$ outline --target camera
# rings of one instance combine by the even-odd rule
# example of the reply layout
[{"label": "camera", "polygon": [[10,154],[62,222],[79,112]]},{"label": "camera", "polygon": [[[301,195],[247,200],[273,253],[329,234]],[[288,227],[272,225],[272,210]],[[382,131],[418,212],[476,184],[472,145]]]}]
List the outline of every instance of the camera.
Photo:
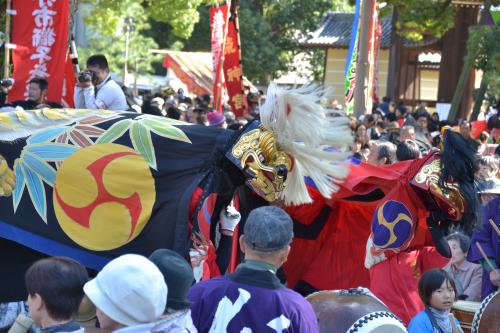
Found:
[{"label": "camera", "polygon": [[10,78],[5,79],[1,80],[0,81],[0,86],[7,88],[13,86],[14,82],[14,79]]},{"label": "camera", "polygon": [[78,81],[83,83],[84,82],[92,81],[94,77],[94,73],[91,71],[85,70],[87,71],[83,71],[78,74]]}]

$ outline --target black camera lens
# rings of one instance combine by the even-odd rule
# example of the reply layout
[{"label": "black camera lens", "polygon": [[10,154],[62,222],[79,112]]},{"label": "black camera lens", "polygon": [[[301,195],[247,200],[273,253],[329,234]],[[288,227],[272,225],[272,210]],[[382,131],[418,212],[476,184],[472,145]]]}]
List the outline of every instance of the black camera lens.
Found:
[{"label": "black camera lens", "polygon": [[83,71],[79,73],[78,77],[78,81],[84,83],[82,82],[87,82],[92,80],[94,75],[94,73],[90,71]]},{"label": "black camera lens", "polygon": [[8,78],[6,79],[0,80],[0,85],[3,87],[9,87],[13,85],[14,84],[14,80],[10,78]]}]

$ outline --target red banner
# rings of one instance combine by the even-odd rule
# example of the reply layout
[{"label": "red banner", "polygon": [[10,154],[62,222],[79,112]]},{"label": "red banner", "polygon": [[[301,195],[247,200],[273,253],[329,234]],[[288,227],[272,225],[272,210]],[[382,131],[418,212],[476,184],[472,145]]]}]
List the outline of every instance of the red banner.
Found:
[{"label": "red banner", "polygon": [[75,70],[74,72],[72,60],[69,51],[66,58],[65,69],[65,75],[61,98],[61,104],[63,107],[74,108],[74,90],[76,83]]},{"label": "red banner", "polygon": [[242,116],[245,110],[243,87],[243,72],[241,64],[241,56],[239,32],[238,21],[235,1],[234,1],[231,8],[231,14],[228,25],[227,36],[224,49],[224,61],[223,65],[226,87],[229,98],[229,103],[231,106],[233,111],[237,117]]},{"label": "red banner", "polygon": [[222,102],[224,83],[224,78],[222,74],[222,66],[225,42],[226,42],[229,9],[230,1],[228,0],[226,4],[213,7],[210,10],[211,45],[212,53],[213,75],[213,93],[214,99],[213,106],[214,110],[222,111]]},{"label": "red banner", "polygon": [[373,102],[378,103],[377,89],[378,81],[378,61],[380,45],[381,31],[381,23],[379,17],[379,11],[378,6],[375,1],[373,1],[371,10],[372,16],[370,19],[370,33],[368,53],[368,61],[369,65],[368,70],[368,89],[366,93],[366,110],[372,110]]},{"label": "red banner", "polygon": [[15,83],[12,90],[9,94],[10,101],[27,99],[28,93],[28,82],[33,78],[44,78],[48,80],[49,84],[47,96],[48,101],[61,102],[64,83],[67,46],[69,7],[68,0],[18,0],[13,2],[13,9],[16,13],[13,17],[12,34],[12,42],[15,46],[13,53],[13,61],[14,69],[13,76]]}]

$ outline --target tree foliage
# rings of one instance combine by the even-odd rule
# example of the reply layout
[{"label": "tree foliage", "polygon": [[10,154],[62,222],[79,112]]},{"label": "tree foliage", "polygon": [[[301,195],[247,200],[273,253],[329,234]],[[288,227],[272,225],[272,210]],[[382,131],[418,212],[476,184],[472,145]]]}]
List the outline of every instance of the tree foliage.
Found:
[{"label": "tree foliage", "polygon": [[[323,16],[329,11],[354,11],[350,0],[286,0],[282,1],[268,0],[238,0],[238,11],[242,50],[243,69],[246,76],[258,83],[266,83],[270,80],[289,70],[294,70],[293,63],[294,56],[298,53],[304,53],[308,54],[313,72],[316,79],[321,79],[324,63],[324,50],[319,49],[309,50],[301,50],[298,41],[309,32],[317,28]],[[192,37],[184,42],[184,50],[193,51],[210,51],[210,31],[208,11],[210,6],[200,6],[198,10],[200,17],[199,23],[195,26]]]},{"label": "tree foliage", "polygon": [[388,0],[387,3],[391,5],[396,11],[398,16],[396,26],[400,35],[409,39],[418,41],[423,39],[426,34],[440,39],[454,25],[455,7],[451,5],[451,0]]},{"label": "tree foliage", "polygon": [[[133,68],[135,61],[139,62],[140,71],[151,70],[150,63],[155,61],[147,51],[150,48],[156,48],[192,51],[210,51],[210,36],[209,7],[215,1],[207,0],[79,0],[91,4],[86,23],[95,33],[89,42],[90,47],[81,52],[84,57],[93,53],[102,52],[109,56],[112,70],[122,72],[125,44],[124,19],[131,16],[134,20],[135,30],[132,32],[130,42],[129,68]],[[299,52],[308,52],[317,78],[323,74],[324,50],[301,50],[297,42],[308,32],[316,29],[325,13],[331,10],[339,11],[352,10],[352,0],[238,0],[240,29],[244,72],[247,77],[258,82],[265,83],[285,72],[293,69],[293,58]],[[161,69],[157,60],[156,71]]]},{"label": "tree foliage", "polygon": [[[299,70],[294,67],[293,59],[298,53],[307,52],[314,68],[323,63],[323,52],[319,50],[301,50],[298,43],[307,33],[316,29],[325,13],[333,9],[333,2],[329,0],[300,0],[266,1],[246,0],[240,2],[240,24],[244,69],[248,76],[264,83],[290,70]],[[317,74],[322,71],[317,70]]]},{"label": "tree foliage", "polygon": [[89,47],[80,50],[81,58],[86,59],[89,55],[99,53],[106,54],[112,71],[122,73],[125,57],[126,21],[130,22],[131,29],[129,43],[129,55],[128,60],[129,72],[133,72],[137,64],[138,71],[143,73],[152,71],[151,64],[159,61],[158,57],[147,51],[159,47],[159,42],[164,45],[163,39],[170,38],[188,38],[191,34],[195,25],[199,18],[197,8],[204,0],[185,0],[181,1],[173,0],[81,0],[89,5],[82,8],[86,10],[85,22],[91,30],[91,35],[89,39]]},{"label": "tree foliage", "polygon": [[497,101],[500,99],[500,45],[498,42],[500,39],[500,26],[497,24],[491,25],[476,26],[470,29],[468,43],[467,44],[469,55],[474,61],[474,68],[482,71],[486,82],[488,86],[488,95],[493,99]]},{"label": "tree foliage", "polygon": [[[86,7],[88,11],[84,19],[86,24],[91,28],[91,34],[88,41],[89,48],[84,48],[79,50],[80,56],[85,61],[91,54],[105,54],[108,60],[111,71],[121,73],[125,62],[126,26],[127,20],[130,24],[129,47],[128,67],[133,70],[137,62],[139,72],[146,72],[152,69],[149,64],[153,61],[153,56],[147,49],[158,47],[156,43],[152,38],[143,36],[143,31],[151,28],[146,21],[145,10],[141,4],[133,0],[121,0],[121,6],[102,8],[100,7],[101,3],[94,7]],[[103,11],[101,15],[97,15],[101,10]]]}]

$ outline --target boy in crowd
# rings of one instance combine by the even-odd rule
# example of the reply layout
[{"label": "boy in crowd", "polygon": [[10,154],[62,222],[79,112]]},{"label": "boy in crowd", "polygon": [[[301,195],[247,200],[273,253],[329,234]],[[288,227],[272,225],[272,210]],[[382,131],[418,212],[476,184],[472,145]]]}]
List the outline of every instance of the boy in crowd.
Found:
[{"label": "boy in crowd", "polygon": [[65,257],[52,257],[36,261],[27,271],[25,277],[25,282],[28,293],[28,304],[30,313],[34,323],[41,327],[43,332],[47,333],[66,332],[72,332],[80,329],[80,325],[74,321],[84,294],[83,287],[89,278],[85,267],[76,261]]}]

